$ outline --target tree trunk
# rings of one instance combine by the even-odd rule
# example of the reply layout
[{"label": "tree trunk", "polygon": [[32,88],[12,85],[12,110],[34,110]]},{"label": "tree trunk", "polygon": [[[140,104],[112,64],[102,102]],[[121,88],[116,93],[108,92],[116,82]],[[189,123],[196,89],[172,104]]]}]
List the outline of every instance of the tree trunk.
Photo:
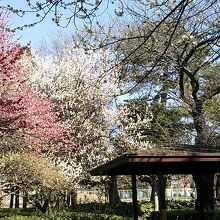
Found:
[{"label": "tree trunk", "polygon": [[23,199],[23,206],[22,204],[23,209],[27,209],[27,206],[28,196],[26,192],[24,192]]},{"label": "tree trunk", "polygon": [[201,220],[205,220],[204,211],[209,211],[214,210],[214,174],[193,174],[193,177],[196,185],[197,191],[197,196],[195,208],[199,215],[198,218]]},{"label": "tree trunk", "polygon": [[151,189],[150,203],[151,201],[154,205],[154,211],[159,211],[159,206],[158,191],[158,178],[154,175],[152,175],[151,178],[151,183],[150,183],[152,190]]},{"label": "tree trunk", "polygon": [[216,177],[216,187],[215,185],[216,191],[216,203],[219,204],[220,202],[220,175],[219,173]]},{"label": "tree trunk", "polygon": [[76,191],[72,191],[70,194],[71,206],[72,207],[77,204],[77,192]]},{"label": "tree trunk", "polygon": [[69,193],[70,192],[67,192],[66,201],[67,207],[70,207],[71,205],[71,197]]},{"label": "tree trunk", "polygon": [[160,219],[164,219],[165,220],[167,219],[166,208],[166,198],[165,194],[166,188],[166,177],[164,175],[160,174],[158,174],[158,185],[157,190],[158,188],[159,202],[159,207],[160,215]]},{"label": "tree trunk", "polygon": [[38,208],[41,212],[46,213],[49,207],[49,199],[46,199],[43,204],[42,206],[40,202],[36,200],[37,201],[34,201],[36,208]]},{"label": "tree trunk", "polygon": [[20,188],[16,187],[15,192],[15,208],[19,208],[19,189]]},{"label": "tree trunk", "polygon": [[208,131],[205,120],[203,113],[204,110],[203,109],[204,107],[203,106],[204,102],[200,100],[195,100],[195,106],[192,112],[193,119],[194,125],[196,132],[195,144],[199,146],[209,146],[209,144],[207,138]]},{"label": "tree trunk", "polygon": [[168,89],[169,88],[168,81],[168,77],[169,79],[168,75],[168,67],[165,68],[167,68],[166,72],[165,70],[162,77],[163,78],[163,82],[161,92],[160,90],[161,96],[161,102],[162,106],[166,107],[167,103]]},{"label": "tree trunk", "polygon": [[155,197],[157,193],[157,184],[156,177],[155,176],[151,176],[152,180],[150,184],[151,186],[151,190],[152,188],[151,193],[150,200],[153,204],[155,201]]},{"label": "tree trunk", "polygon": [[14,202],[14,187],[12,187],[12,191],[10,197],[10,203],[9,207],[12,208],[13,208]]},{"label": "tree trunk", "polygon": [[[197,193],[196,205],[195,208],[198,213],[198,219],[201,220],[205,220],[204,213],[204,211],[209,211],[214,209],[214,174],[203,174],[197,173],[199,174],[193,174],[193,177],[196,185]],[[206,125],[205,120],[203,113],[203,102],[200,100],[195,100],[195,107],[193,110],[193,114],[192,114],[197,135],[196,134],[195,145],[200,146],[208,146],[209,144],[207,140],[207,134],[208,130]]]},{"label": "tree trunk", "polygon": [[117,176],[111,176],[111,178],[108,184],[109,199],[109,203],[114,206],[116,206],[120,204],[121,202],[117,189]]},{"label": "tree trunk", "polygon": [[158,192],[158,177],[156,175],[152,175],[148,176],[149,175],[142,175],[144,176],[140,176],[139,179],[142,182],[149,183],[151,187],[150,201],[153,205],[154,203],[154,210],[157,211],[159,210]]}]

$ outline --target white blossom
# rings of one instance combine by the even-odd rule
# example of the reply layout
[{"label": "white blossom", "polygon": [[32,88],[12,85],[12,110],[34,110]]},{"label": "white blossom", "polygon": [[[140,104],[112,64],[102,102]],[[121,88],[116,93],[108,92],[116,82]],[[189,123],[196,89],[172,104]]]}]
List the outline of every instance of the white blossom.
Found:
[{"label": "white blossom", "polygon": [[72,176],[72,179],[76,186],[84,178],[88,177],[88,172],[91,168],[107,161],[111,156],[109,138],[112,128],[115,123],[116,117],[115,110],[110,107],[113,100],[119,93],[117,71],[113,68],[110,59],[111,55],[108,51],[100,50],[96,52],[85,53],[83,50],[63,47],[62,56],[51,55],[45,56],[38,53],[34,53],[30,56],[24,57],[23,64],[30,73],[29,81],[32,86],[41,92],[43,96],[50,98],[57,103],[58,113],[62,121],[68,125],[68,134],[74,143],[78,143],[78,148],[75,153],[64,157],[56,158],[56,164],[64,169],[67,175]]}]

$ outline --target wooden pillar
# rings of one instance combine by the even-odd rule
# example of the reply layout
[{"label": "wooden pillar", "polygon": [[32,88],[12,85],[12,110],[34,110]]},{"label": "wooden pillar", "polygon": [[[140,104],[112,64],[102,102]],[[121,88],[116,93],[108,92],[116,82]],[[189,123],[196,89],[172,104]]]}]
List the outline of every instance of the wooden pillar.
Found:
[{"label": "wooden pillar", "polygon": [[132,175],[132,194],[133,210],[133,214],[134,220],[138,220],[138,209],[137,194],[137,188],[136,179],[136,175]]},{"label": "wooden pillar", "polygon": [[159,208],[160,220],[167,220],[166,206],[165,201],[165,196],[166,182],[162,174],[160,172],[158,175],[158,188],[159,204]]}]

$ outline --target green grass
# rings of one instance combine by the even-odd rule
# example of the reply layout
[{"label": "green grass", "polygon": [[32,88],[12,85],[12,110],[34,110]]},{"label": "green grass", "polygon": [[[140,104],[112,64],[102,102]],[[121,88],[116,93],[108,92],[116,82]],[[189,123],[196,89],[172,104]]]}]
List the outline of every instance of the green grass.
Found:
[{"label": "green grass", "polygon": [[60,213],[53,215],[54,214],[47,215],[37,212],[32,211],[34,210],[10,209],[1,209],[0,212],[0,220],[126,220],[128,219],[121,216],[97,213],[93,212],[94,213],[88,212],[81,212],[65,211],[61,211]]},{"label": "green grass", "polygon": [[[196,218],[196,212],[192,209],[174,209],[176,210],[171,210],[167,211],[167,220],[195,220],[199,218]],[[205,213],[205,219],[208,220],[214,219],[215,220],[220,220],[220,210],[215,210],[217,211],[208,212],[210,213]],[[158,220],[159,218],[159,212],[154,212],[149,219],[150,220]]]},{"label": "green grass", "polygon": [[[62,211],[56,214],[48,214],[50,215],[43,214],[32,209],[23,210],[21,209],[0,209],[0,220],[129,220],[133,220],[131,212],[126,217],[126,209],[124,209],[126,204],[123,204],[122,206],[110,209],[109,207],[105,207],[104,204],[96,204],[96,207],[94,204],[86,205],[85,204],[80,206],[76,206],[74,210]],[[175,209],[167,211],[167,220],[195,220],[196,212],[192,209]],[[143,215],[138,219],[143,220],[158,220],[159,214],[158,212],[154,212],[150,217],[143,209],[141,214]],[[207,213],[205,219],[208,220],[213,219],[209,216],[215,216],[214,220],[220,220],[220,210],[216,210],[215,212]],[[129,204],[128,206],[130,209],[131,207]],[[149,208],[146,205],[145,208]],[[124,215],[120,215],[120,213]]]}]

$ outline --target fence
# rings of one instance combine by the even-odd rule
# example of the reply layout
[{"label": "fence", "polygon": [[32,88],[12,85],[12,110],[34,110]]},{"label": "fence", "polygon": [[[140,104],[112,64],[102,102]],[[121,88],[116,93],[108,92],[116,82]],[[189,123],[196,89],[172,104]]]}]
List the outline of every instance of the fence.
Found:
[{"label": "fence", "polygon": [[[103,194],[97,190],[81,190],[77,192],[77,202],[82,203],[82,202],[101,201],[106,201],[107,199],[105,194],[103,192]],[[167,188],[166,191],[166,195],[167,199],[190,199],[195,198],[196,194],[194,190],[191,188]],[[137,196],[138,200],[144,200],[149,201],[150,199],[151,193],[151,189],[149,188],[147,189],[137,189]],[[118,191],[119,195],[122,201],[126,202],[130,202],[132,199],[132,193],[131,189],[121,189],[119,190]]]},{"label": "fence", "polygon": [[[106,194],[98,190],[77,190],[77,203],[99,202],[106,202],[108,201],[107,196]],[[194,190],[191,188],[167,188],[166,191],[166,195],[167,199],[188,199],[195,198],[196,194]],[[150,199],[151,193],[151,189],[149,188],[147,189],[137,189],[137,197],[139,201],[149,201]],[[132,191],[129,189],[119,189],[118,192],[122,202],[131,202],[132,198]],[[9,207],[10,197],[11,196],[4,196],[1,201],[2,207]]]}]

